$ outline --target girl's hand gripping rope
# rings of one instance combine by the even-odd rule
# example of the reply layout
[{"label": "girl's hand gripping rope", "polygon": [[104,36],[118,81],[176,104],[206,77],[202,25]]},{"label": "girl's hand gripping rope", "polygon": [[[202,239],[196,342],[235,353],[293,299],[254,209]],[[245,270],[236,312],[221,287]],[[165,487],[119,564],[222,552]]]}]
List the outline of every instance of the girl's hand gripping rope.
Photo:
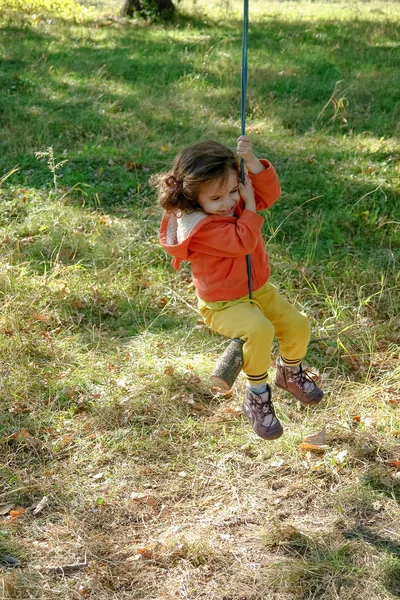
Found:
[{"label": "girl's hand gripping rope", "polygon": [[252,184],[249,178],[246,175],[244,185],[240,181],[238,185],[239,187],[239,192],[245,206],[245,209],[249,210],[256,213],[256,205],[253,188]]},{"label": "girl's hand gripping rope", "polygon": [[242,135],[237,140],[237,155],[243,160],[248,171],[252,174],[256,174],[264,170],[264,167],[257,157],[254,154],[252,142],[248,136]]}]

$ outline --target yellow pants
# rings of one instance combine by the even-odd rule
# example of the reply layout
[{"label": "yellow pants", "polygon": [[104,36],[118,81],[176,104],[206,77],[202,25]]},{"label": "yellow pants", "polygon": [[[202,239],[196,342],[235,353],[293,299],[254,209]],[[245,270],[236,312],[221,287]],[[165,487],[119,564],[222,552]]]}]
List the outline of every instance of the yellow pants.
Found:
[{"label": "yellow pants", "polygon": [[283,363],[289,366],[298,365],[306,353],[310,335],[310,329],[307,317],[280,295],[276,287],[268,282],[254,293],[251,301],[247,296],[233,301],[207,302],[199,299],[199,309],[204,322],[213,330],[222,335],[233,338],[240,338],[244,340],[243,351],[244,364],[243,369],[250,383],[260,384],[267,381],[267,372],[271,362],[271,349],[274,336],[278,339],[281,359]]}]

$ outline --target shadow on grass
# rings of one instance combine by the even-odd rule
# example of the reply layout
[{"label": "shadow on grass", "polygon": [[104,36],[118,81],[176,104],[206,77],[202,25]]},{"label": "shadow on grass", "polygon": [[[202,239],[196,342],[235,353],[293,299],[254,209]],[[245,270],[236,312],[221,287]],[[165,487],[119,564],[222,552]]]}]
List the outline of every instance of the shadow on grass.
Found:
[{"label": "shadow on grass", "polygon": [[390,498],[394,500],[400,505],[400,484],[395,482],[393,479],[390,483],[388,481],[387,484],[382,483],[380,474],[370,473],[365,476],[365,483],[373,490],[381,493]]},{"label": "shadow on grass", "polygon": [[383,575],[383,584],[387,590],[396,598],[400,598],[400,545],[399,541],[388,539],[375,533],[365,525],[356,525],[353,529],[343,532],[343,536],[349,540],[361,540],[369,544],[378,550],[386,552],[389,555],[387,560],[383,563],[382,569]]},{"label": "shadow on grass", "polygon": [[[191,17],[162,29],[156,26],[115,23],[99,29],[99,24],[63,25],[60,36],[36,29],[3,27],[6,58],[1,61],[3,158],[0,163],[0,172],[18,163],[22,169],[14,180],[38,187],[48,180],[45,165],[34,161],[33,152],[50,145],[67,152],[71,162],[65,168],[63,181],[67,186],[83,181],[101,191],[107,203],[122,200],[132,182],[132,174],[122,169],[108,169],[110,160],[164,163],[181,145],[211,134],[210,121],[217,124],[218,135],[225,135],[223,121],[239,114],[240,29],[234,21],[224,24]],[[265,23],[252,24],[249,91],[249,116],[258,119],[275,117],[288,132],[299,135],[314,129],[336,133],[367,131],[376,136],[393,135],[399,113],[396,91],[399,86],[400,56],[391,43],[395,38],[395,24],[368,22],[289,22],[279,19],[272,19]],[[329,99],[339,79],[343,82],[337,93],[346,99],[346,108],[335,115],[331,106],[321,115],[321,110]],[[168,141],[174,146],[167,153],[159,151]],[[373,36],[379,36],[381,43],[370,44]],[[230,58],[224,63],[220,55],[223,50]],[[139,180],[144,183],[147,176],[140,173]],[[343,117],[348,123],[343,130]],[[194,119],[197,110],[202,115]]]},{"label": "shadow on grass", "polygon": [[346,541],[345,543],[332,539],[327,535],[316,537],[304,534],[292,526],[279,526],[275,531],[273,527],[263,536],[268,545],[278,549],[287,559],[271,566],[275,584],[280,581],[296,598],[306,599],[311,598],[320,599],[346,596],[350,598],[357,597],[353,594],[357,589],[364,598],[365,590],[360,590],[361,579],[367,575],[368,568],[361,557],[365,550],[355,542],[361,540],[386,553],[378,567],[380,573],[379,578],[386,589],[396,597],[399,597],[399,567],[400,545],[397,541],[388,539],[376,534],[365,525],[356,525],[352,529],[341,532]]},{"label": "shadow on grass", "polygon": [[389,554],[397,558],[400,558],[400,542],[398,541],[385,538],[373,532],[371,529],[364,525],[357,525],[353,529],[342,532],[344,537],[349,540],[362,540],[370,544],[379,550],[383,550]]},{"label": "shadow on grass", "polygon": [[[20,169],[8,182],[40,187],[52,180],[45,161],[36,161],[34,151],[53,145],[59,158],[69,160],[60,173],[60,182],[65,188],[80,183],[85,184],[71,194],[77,202],[99,202],[109,211],[122,204],[141,207],[154,201],[152,195],[143,196],[151,172],[164,168],[183,145],[208,136],[231,142],[236,134],[230,119],[239,114],[241,33],[236,21],[224,23],[187,16],[167,26],[128,23],[124,21],[53,25],[54,29],[2,27],[4,54],[1,64],[1,146],[0,173],[19,163]],[[270,222],[274,231],[287,216],[286,226],[279,231],[274,242],[290,248],[294,258],[311,263],[335,255],[337,261],[365,268],[371,263],[383,270],[397,254],[400,246],[400,230],[394,225],[400,196],[389,183],[370,181],[370,170],[380,172],[383,164],[394,165],[395,153],[367,153],[363,163],[348,170],[349,153],[340,147],[340,137],[365,132],[375,137],[394,136],[400,111],[396,91],[399,87],[400,56],[393,42],[397,41],[395,23],[366,21],[287,21],[276,18],[250,25],[249,121],[266,122],[274,118],[289,136],[326,132],[338,138],[338,148],[316,148],[314,157],[283,156],[279,151],[270,158],[282,163],[278,170],[284,195],[271,212]],[[342,109],[335,111],[332,103],[323,111],[336,86]],[[312,196],[319,196],[312,203],[299,207]]]}]

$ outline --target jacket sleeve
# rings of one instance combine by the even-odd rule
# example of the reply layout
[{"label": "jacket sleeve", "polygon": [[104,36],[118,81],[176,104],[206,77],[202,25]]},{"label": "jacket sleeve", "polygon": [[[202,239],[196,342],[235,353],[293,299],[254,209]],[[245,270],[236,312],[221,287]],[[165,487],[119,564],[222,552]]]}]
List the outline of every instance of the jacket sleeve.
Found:
[{"label": "jacket sleeve", "polygon": [[250,254],[255,250],[261,231],[264,220],[262,216],[245,209],[241,215],[235,222],[213,219],[203,225],[191,238],[189,247],[191,251],[198,252],[214,256],[232,257]]},{"label": "jacket sleeve", "polygon": [[259,211],[267,209],[274,204],[279,197],[281,192],[279,181],[274,168],[266,159],[260,159],[260,161],[263,165],[265,167],[263,171],[255,175],[249,173],[249,177],[252,183],[255,196],[256,208]]}]

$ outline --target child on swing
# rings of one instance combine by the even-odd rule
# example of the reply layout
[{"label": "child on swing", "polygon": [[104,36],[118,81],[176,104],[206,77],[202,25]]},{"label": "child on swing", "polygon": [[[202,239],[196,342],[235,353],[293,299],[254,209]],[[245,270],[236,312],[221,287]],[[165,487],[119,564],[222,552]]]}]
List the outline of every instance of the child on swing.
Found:
[{"label": "child on swing", "polygon": [[[322,399],[323,393],[300,363],[306,353],[310,335],[308,319],[286,300],[269,281],[270,268],[261,231],[264,220],[257,212],[268,208],[280,197],[280,186],[274,167],[266,160],[260,160],[255,156],[250,138],[242,135],[237,141],[237,156],[243,159],[247,173],[243,185],[240,181],[240,171],[237,159],[231,150],[216,141],[199,142],[183,149],[174,161],[171,172],[155,177],[159,204],[165,210],[160,229],[160,243],[173,258],[172,265],[177,271],[182,261],[190,261],[201,317],[210,328],[222,335],[243,340],[243,370],[247,378],[247,388],[243,403],[243,410],[257,435],[266,440],[278,439],[284,432],[272,404],[270,387],[267,382],[273,337],[278,338],[280,355],[276,363],[275,385],[291,393],[305,406],[317,405]],[[249,298],[247,255],[251,255],[253,296]]]}]

